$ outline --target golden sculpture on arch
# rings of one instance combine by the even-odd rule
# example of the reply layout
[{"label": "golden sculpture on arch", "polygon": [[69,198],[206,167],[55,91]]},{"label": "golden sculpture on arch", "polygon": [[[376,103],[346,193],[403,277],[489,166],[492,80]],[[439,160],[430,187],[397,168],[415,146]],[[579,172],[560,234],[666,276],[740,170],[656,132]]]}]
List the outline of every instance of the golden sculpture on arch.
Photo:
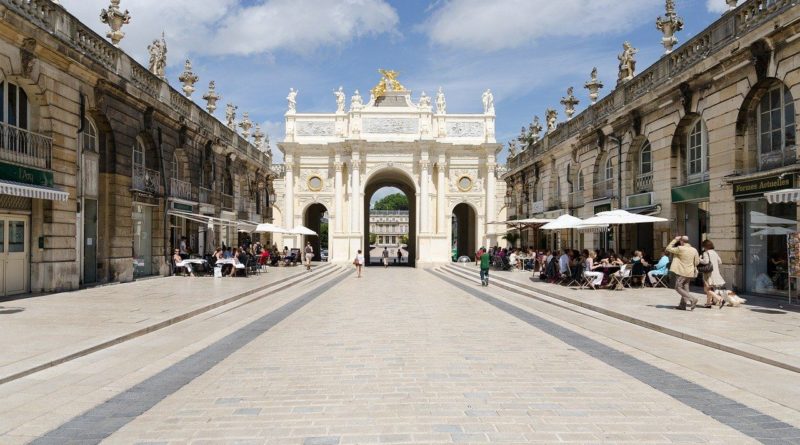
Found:
[{"label": "golden sculpture on arch", "polygon": [[399,72],[392,70],[379,69],[378,72],[383,76],[379,82],[371,91],[374,97],[377,98],[381,96],[384,96],[387,91],[406,91],[405,87],[397,80]]}]

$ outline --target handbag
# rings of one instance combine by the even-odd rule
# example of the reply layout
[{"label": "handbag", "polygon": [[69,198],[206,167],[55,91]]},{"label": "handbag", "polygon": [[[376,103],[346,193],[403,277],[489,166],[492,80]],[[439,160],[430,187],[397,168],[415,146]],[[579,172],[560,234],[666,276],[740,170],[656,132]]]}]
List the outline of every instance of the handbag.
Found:
[{"label": "handbag", "polygon": [[706,264],[699,264],[697,267],[697,271],[700,273],[709,273],[713,272],[714,269],[713,264],[711,260],[710,255],[704,255],[708,258],[708,263]]}]

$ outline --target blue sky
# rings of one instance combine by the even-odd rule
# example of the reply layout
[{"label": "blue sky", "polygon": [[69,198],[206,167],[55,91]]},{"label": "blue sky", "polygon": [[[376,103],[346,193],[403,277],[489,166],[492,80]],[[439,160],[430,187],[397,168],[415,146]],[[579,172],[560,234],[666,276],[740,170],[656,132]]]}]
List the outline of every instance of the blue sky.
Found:
[{"label": "blue sky", "polygon": [[[194,71],[200,78],[194,98],[200,105],[209,80],[215,80],[223,103],[215,115],[223,117],[225,103],[232,102],[268,131],[275,154],[280,158],[275,142],[282,139],[285,98],[290,86],[299,89],[298,112],[332,112],[335,108],[334,89],[343,86],[349,97],[356,88],[365,94],[379,79],[378,68],[399,70],[401,82],[417,97],[424,89],[429,95],[442,85],[451,112],[480,112],[482,91],[490,87],[495,95],[498,140],[503,143],[517,136],[520,128],[552,106],[564,117],[559,101],[569,86],[574,86],[581,111],[590,103],[583,85],[596,65],[609,93],[617,78],[617,55],[626,39],[639,49],[637,71],[642,71],[662,55],[661,35],[653,23],[664,11],[664,0],[223,0],[122,0],[121,8],[130,10],[133,21],[122,29],[128,34],[120,46],[142,63],[147,64],[146,45],[164,31],[169,48],[167,77],[173,86],[180,87],[177,80],[187,56],[193,61]],[[676,0],[677,10],[687,25],[677,36],[682,43],[717,19],[724,9],[724,0]],[[103,36],[107,27],[98,20],[99,9],[108,6],[108,0],[62,0],[62,5]]]}]

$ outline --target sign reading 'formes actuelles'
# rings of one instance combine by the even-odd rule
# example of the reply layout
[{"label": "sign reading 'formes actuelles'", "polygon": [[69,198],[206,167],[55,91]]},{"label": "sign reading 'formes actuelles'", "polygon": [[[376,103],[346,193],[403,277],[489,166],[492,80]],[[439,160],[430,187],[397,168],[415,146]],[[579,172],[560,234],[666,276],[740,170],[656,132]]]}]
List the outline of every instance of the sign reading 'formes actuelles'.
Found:
[{"label": "sign reading 'formes actuelles'", "polygon": [[733,184],[733,196],[742,196],[751,195],[793,187],[794,183],[793,175],[787,175],[786,177],[776,176]]}]

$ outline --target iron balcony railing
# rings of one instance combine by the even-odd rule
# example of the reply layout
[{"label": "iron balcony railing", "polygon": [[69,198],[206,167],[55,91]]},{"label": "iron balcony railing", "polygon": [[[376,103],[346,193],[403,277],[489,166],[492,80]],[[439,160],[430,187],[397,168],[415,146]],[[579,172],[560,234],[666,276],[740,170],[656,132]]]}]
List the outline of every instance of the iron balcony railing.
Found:
[{"label": "iron balcony railing", "polygon": [[641,174],[636,177],[635,182],[635,193],[649,192],[653,190],[653,176],[652,172],[649,173]]},{"label": "iron balcony railing", "polygon": [[226,210],[231,211],[234,209],[234,198],[232,195],[224,194],[223,192],[222,197],[222,206],[221,204],[222,209]]},{"label": "iron balcony railing", "polygon": [[612,179],[608,179],[598,182],[593,185],[593,199],[605,198],[609,198],[613,197],[614,192],[613,187],[613,177]]},{"label": "iron balcony railing", "polygon": [[785,148],[771,151],[771,152],[759,154],[759,170],[762,171],[793,165],[798,162],[797,154],[797,150],[795,146],[791,146]]},{"label": "iron balcony railing", "polygon": [[148,169],[143,166],[135,164],[133,168],[132,186],[133,190],[144,192],[156,195],[160,193],[161,176],[159,171]]},{"label": "iron balcony railing", "polygon": [[192,200],[192,190],[191,183],[174,178],[171,178],[170,185],[170,196],[176,198],[187,200]]},{"label": "iron balcony railing", "polygon": [[199,199],[200,203],[206,204],[210,204],[211,202],[212,193],[213,193],[211,189],[200,187],[199,190]]},{"label": "iron balcony railing", "polygon": [[51,168],[52,138],[10,125],[0,121],[0,160],[10,162],[16,164],[48,170]]}]

